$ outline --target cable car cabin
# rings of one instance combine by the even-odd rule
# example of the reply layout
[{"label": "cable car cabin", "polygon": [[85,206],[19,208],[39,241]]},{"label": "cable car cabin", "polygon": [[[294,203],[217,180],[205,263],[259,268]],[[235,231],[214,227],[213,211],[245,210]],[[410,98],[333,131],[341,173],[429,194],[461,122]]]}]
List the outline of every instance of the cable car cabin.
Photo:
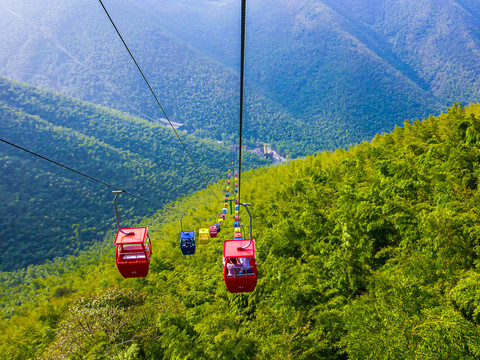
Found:
[{"label": "cable car cabin", "polygon": [[195,252],[196,246],[195,235],[195,231],[191,230],[193,231],[182,231],[180,234],[180,247],[183,254],[184,255],[193,255]]},{"label": "cable car cabin", "polygon": [[239,211],[239,205],[235,205],[234,211],[235,209],[235,211]]},{"label": "cable car cabin", "polygon": [[[221,212],[220,217],[223,221],[225,218],[225,213],[224,215],[223,210],[222,208],[222,214]],[[226,210],[225,208],[225,212],[226,214]]]},{"label": "cable car cabin", "polygon": [[228,197],[230,194],[228,190],[225,192],[226,197]]},{"label": "cable car cabin", "polygon": [[241,232],[234,232],[234,240],[241,240],[243,239],[242,234]]},{"label": "cable car cabin", "polygon": [[238,193],[238,187],[237,189],[236,187],[234,192],[237,193]]},{"label": "cable car cabin", "polygon": [[236,181],[235,186],[236,189],[238,187],[238,183]]},{"label": "cable car cabin", "polygon": [[253,292],[257,283],[257,272],[255,246],[255,240],[252,240],[249,246],[244,249],[241,248],[249,244],[250,240],[242,240],[238,241],[232,240],[228,240],[224,242],[224,272],[223,272],[225,284],[229,293]]},{"label": "cable car cabin", "polygon": [[239,198],[235,199],[235,204],[238,205],[239,203],[239,199],[237,199]]},{"label": "cable car cabin", "polygon": [[227,180],[227,185],[230,185],[230,180]]},{"label": "cable car cabin", "polygon": [[234,218],[234,221],[240,221],[239,218],[239,217],[237,214]]},{"label": "cable car cabin", "polygon": [[141,277],[147,276],[149,269],[149,265],[152,249],[147,227],[140,227],[136,228],[123,228],[122,232],[118,229],[114,244],[116,245],[116,253],[115,257],[117,269],[124,278]]},{"label": "cable car cabin", "polygon": [[240,221],[234,221],[234,227],[240,227]]},{"label": "cable car cabin", "polygon": [[207,244],[209,240],[209,230],[208,228],[204,228],[199,230],[199,243],[202,244]]},{"label": "cable car cabin", "polygon": [[217,236],[217,226],[214,225],[209,227],[209,234],[211,238],[213,238]]},{"label": "cable car cabin", "polygon": [[217,232],[217,233],[221,231],[221,222],[216,223],[214,225],[216,226]]}]

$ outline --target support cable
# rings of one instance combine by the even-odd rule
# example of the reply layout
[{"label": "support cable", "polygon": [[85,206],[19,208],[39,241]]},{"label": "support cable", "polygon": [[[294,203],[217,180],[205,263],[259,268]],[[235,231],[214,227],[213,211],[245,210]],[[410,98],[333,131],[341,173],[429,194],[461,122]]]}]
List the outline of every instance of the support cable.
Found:
[{"label": "support cable", "polygon": [[4,139],[0,138],[0,142],[1,141],[11,146],[26,152],[30,154],[52,163],[56,165],[64,168],[70,171],[82,176],[111,188],[129,195],[135,198],[163,207],[163,205],[159,203],[134,194],[117,187],[87,174],[74,169],[70,167],[48,158],[32,151],[15,144]]},{"label": "support cable", "polygon": [[205,183],[207,187],[219,201],[219,197],[216,195],[208,184],[208,182],[203,174],[200,170],[184,143],[181,139],[178,133],[175,129],[164,109],[161,104],[153,89],[147,79],[138,63],[122,36],[113,20],[108,11],[101,0],[99,1],[104,11],[109,19],[115,30],[136,66],[142,76],[150,91],[154,97],[157,103],[174,132],[196,169],[201,176]]},{"label": "support cable", "polygon": [[239,157],[238,180],[238,197],[239,203],[241,203],[240,199],[241,189],[241,173],[242,157],[242,141],[243,119],[243,112],[244,90],[244,66],[245,50],[246,14],[246,0],[242,0],[242,7],[241,30],[241,53],[240,76],[240,105],[239,138]]}]

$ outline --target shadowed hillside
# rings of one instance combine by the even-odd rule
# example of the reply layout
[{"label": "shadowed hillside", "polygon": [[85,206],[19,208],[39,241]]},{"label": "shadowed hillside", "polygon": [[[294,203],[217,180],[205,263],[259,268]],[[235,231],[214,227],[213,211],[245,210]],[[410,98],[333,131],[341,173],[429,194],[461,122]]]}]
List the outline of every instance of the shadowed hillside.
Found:
[{"label": "shadowed hillside", "polygon": [[[153,204],[125,195],[119,199],[120,217],[127,224],[153,213],[169,202],[206,186],[204,179],[210,183],[222,177],[231,161],[231,150],[225,146],[180,132],[181,137],[202,173],[198,172],[172,130],[162,125],[152,123],[129,115],[1,78],[0,83],[0,129],[2,138],[116,187],[150,200]],[[107,230],[115,226],[112,189],[1,142],[0,147],[0,198],[2,203],[0,214],[3,230],[0,248],[0,269],[10,270],[73,253],[99,242]],[[267,164],[266,160],[246,154],[246,167],[254,167]],[[218,191],[217,196],[221,199],[222,194]]]}]

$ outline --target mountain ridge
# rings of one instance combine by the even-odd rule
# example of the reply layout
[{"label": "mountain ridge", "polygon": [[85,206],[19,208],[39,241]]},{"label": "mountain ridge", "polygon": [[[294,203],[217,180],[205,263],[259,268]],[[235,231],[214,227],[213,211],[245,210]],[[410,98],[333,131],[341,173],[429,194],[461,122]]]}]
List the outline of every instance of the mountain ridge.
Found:
[{"label": "mountain ridge", "polygon": [[[474,74],[480,71],[472,55],[480,40],[476,35],[477,24],[449,0],[442,0],[441,6],[433,6],[431,0],[421,2],[407,1],[401,5],[394,1],[373,3],[364,1],[316,2],[304,0],[249,3],[247,14],[246,82],[246,119],[245,135],[250,145],[258,141],[273,143],[294,157],[361,142],[379,132],[389,131],[405,120],[439,113],[453,101],[476,102],[480,96]],[[170,2],[165,6],[151,0],[140,4],[120,2],[110,8],[113,17],[142,66],[170,115],[190,128],[197,136],[225,140],[236,130],[240,7],[232,1],[218,2]],[[84,70],[72,59],[59,61],[58,49],[49,45],[40,49],[35,42],[42,36],[26,33],[12,15],[3,14],[7,25],[0,36],[6,51],[0,59],[0,74],[64,92],[79,98],[133,113],[135,108],[152,119],[162,116],[140,80],[134,67],[99,7],[87,4],[78,11],[64,3],[56,4],[47,1],[41,7],[46,19],[38,19],[38,24],[48,29],[74,57],[94,68],[105,81],[118,87],[115,94],[103,83]],[[24,17],[31,18],[30,11],[41,5],[33,3],[29,10],[24,3],[7,5]],[[293,136],[312,123],[319,127],[311,136]],[[464,0],[464,6],[475,10],[475,4]],[[324,4],[345,10],[336,13]]]}]

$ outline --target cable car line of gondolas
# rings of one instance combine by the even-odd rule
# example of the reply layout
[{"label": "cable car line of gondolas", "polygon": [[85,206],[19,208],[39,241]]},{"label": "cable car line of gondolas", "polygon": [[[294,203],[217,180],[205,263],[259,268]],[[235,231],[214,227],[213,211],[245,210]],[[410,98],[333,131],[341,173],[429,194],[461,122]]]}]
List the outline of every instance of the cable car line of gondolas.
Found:
[{"label": "cable car line of gondolas", "polygon": [[[232,185],[232,172],[228,169],[227,184],[225,188],[225,201],[218,222],[208,228],[199,230],[199,244],[207,244],[209,237],[215,238],[220,231],[226,217],[229,206],[232,215],[232,203],[234,203],[234,234],[233,239],[224,241],[223,262],[223,275],[227,290],[233,293],[254,291],[257,281],[257,270],[255,248],[255,241],[252,235],[252,218],[248,208],[249,204],[240,202],[242,150],[243,107],[245,32],[246,0],[242,0],[242,11],[240,91],[239,152],[238,171],[235,152],[233,156],[232,163],[234,170],[234,181]],[[117,199],[122,193],[162,207],[161,204],[139,196],[86,174],[1,138],[0,141],[36,156],[91,180],[95,181],[113,189],[115,215],[118,228],[114,243],[116,247],[115,258],[117,269],[123,277],[127,278],[147,276],[152,253],[152,247],[147,227],[121,228],[117,206]],[[193,164],[214,196],[219,199],[217,195],[213,192],[201,171],[170,121],[152,88],[101,0],[99,1],[104,10],[158,104],[167,119]],[[183,230],[183,213],[180,222],[180,247],[183,255],[194,255],[196,247],[195,230]],[[244,239],[242,235],[239,211],[240,205],[244,206],[249,216],[250,226],[250,239]],[[233,192],[229,193],[231,185]]]},{"label": "cable car line of gondolas", "polygon": [[[232,163],[234,167],[234,199],[230,199],[231,169],[228,170],[228,178],[225,190],[225,201],[218,222],[208,228],[200,228],[198,239],[200,244],[207,244],[209,237],[215,238],[220,230],[227,214],[228,206],[232,214],[232,202],[235,202],[234,231],[233,239],[224,241],[223,262],[224,266],[223,275],[227,290],[232,293],[251,292],[255,289],[257,281],[257,272],[255,246],[255,241],[252,234],[252,218],[247,203],[240,203],[241,183],[243,112],[244,85],[245,32],[246,16],[246,0],[242,0],[241,15],[241,47],[240,80],[239,152],[238,171],[236,165],[236,157],[235,153]],[[147,228],[136,228],[122,229],[119,224],[116,200],[121,191],[117,191],[114,199],[118,229],[115,241],[116,248],[116,258],[117,268],[124,277],[141,277],[147,275],[152,250]],[[149,89],[188,155],[210,190],[213,193],[190,153],[174,128],[138,63],[128,47],[102,1],[99,0],[100,4],[142,76]],[[183,230],[183,213],[180,222],[180,249],[184,255],[194,255],[196,247],[195,230]],[[240,205],[244,206],[249,216],[250,238],[245,240],[242,235],[239,212]]]}]

